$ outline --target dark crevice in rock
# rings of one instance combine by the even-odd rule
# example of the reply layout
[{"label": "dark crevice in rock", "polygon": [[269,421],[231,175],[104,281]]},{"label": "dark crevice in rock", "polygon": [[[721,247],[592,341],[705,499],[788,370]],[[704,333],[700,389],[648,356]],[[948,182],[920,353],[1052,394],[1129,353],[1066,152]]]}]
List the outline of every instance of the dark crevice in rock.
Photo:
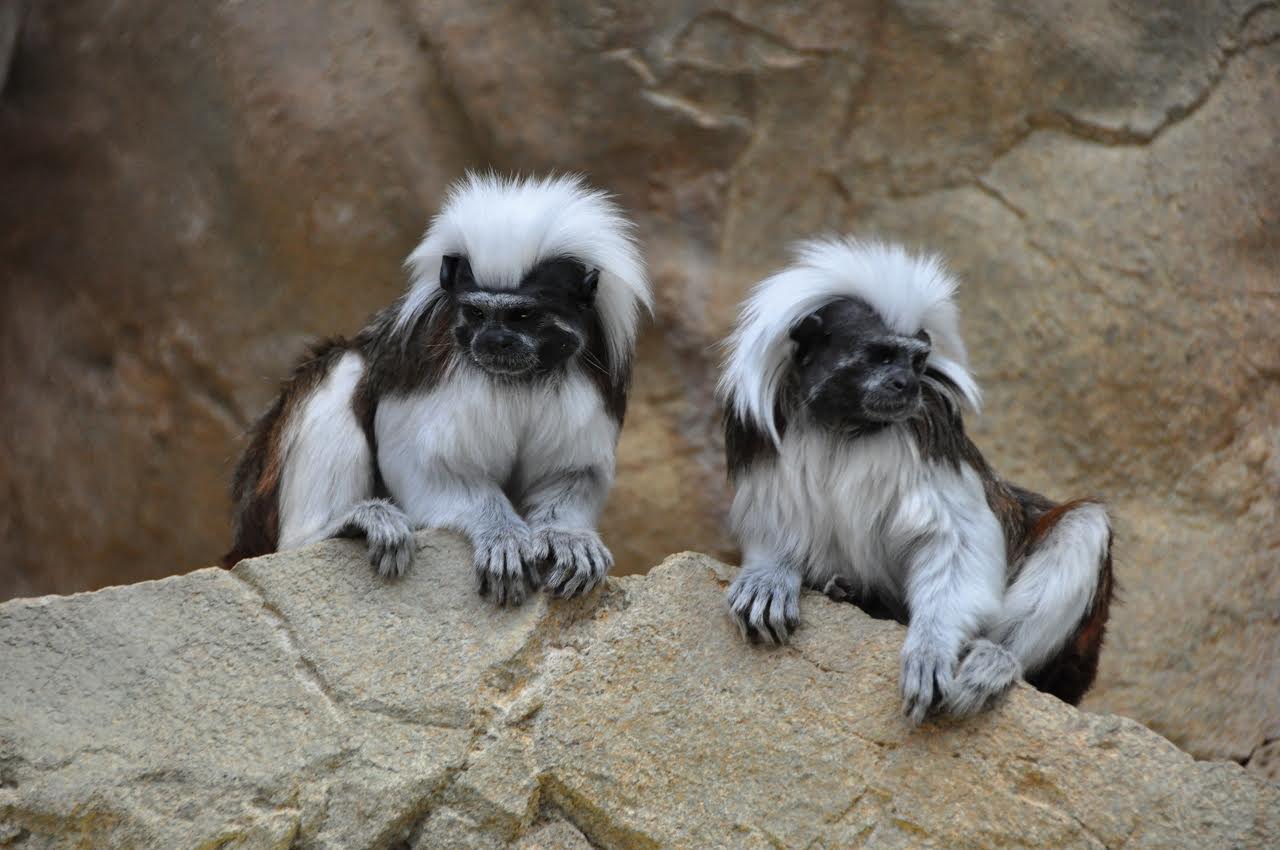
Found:
[{"label": "dark crevice in rock", "polygon": [[883,0],[877,6],[866,42],[865,55],[861,76],[857,79],[849,93],[847,111],[843,117],[839,131],[839,138],[850,138],[857,127],[865,105],[871,101],[870,94],[874,89],[874,84],[877,78],[878,60],[880,55],[886,48],[885,40],[887,29],[886,25],[891,5],[890,0]]},{"label": "dark crevice in rock", "polygon": [[[1251,8],[1243,17],[1232,40],[1219,50],[1215,66],[1207,83],[1186,103],[1170,107],[1160,122],[1152,129],[1144,131],[1126,127],[1113,127],[1083,118],[1063,109],[1053,109],[1031,113],[1024,118],[1022,128],[991,153],[986,171],[976,176],[965,175],[962,168],[957,170],[957,176],[919,191],[897,188],[890,184],[884,196],[895,201],[916,199],[969,186],[973,186],[998,202],[1021,220],[1026,220],[1025,212],[1013,204],[987,181],[986,177],[995,163],[1018,148],[1037,132],[1046,131],[1058,132],[1078,140],[1107,147],[1143,147],[1159,139],[1164,133],[1190,118],[1203,107],[1217,90],[1226,74],[1232,61],[1252,50],[1280,43],[1280,33],[1256,39],[1245,39],[1243,35],[1250,21],[1261,12],[1280,7],[1280,3],[1268,2]],[[1044,251],[1035,246],[1031,246],[1043,257]]]},{"label": "dark crevice in rock", "polygon": [[682,50],[686,42],[695,36],[698,29],[708,24],[724,24],[727,29],[740,37],[754,37],[776,50],[791,54],[798,58],[810,57],[823,58],[829,55],[843,53],[844,49],[832,47],[806,47],[795,45],[778,33],[746,20],[734,11],[720,10],[711,10],[700,13],[689,20],[682,28],[674,40],[677,50]]},{"label": "dark crevice in rock", "polygon": [[344,724],[341,702],[317,667],[306,655],[291,624],[277,606],[268,599],[263,590],[250,579],[239,571],[233,570],[230,574],[252,590],[261,602],[262,609],[267,619],[281,638],[290,654],[294,656],[299,678],[305,688],[320,696],[336,720]]},{"label": "dark crevice in rock", "polygon": [[1266,0],[1247,9],[1243,15],[1240,22],[1239,31],[1242,33],[1246,30],[1256,16],[1264,12],[1272,10],[1280,10],[1280,3],[1275,0]]},{"label": "dark crevice in rock", "polygon": [[443,61],[441,46],[433,42],[427,31],[422,27],[409,0],[396,0],[393,6],[397,10],[405,31],[416,34],[418,47],[426,57],[452,115],[436,117],[438,121],[460,131],[464,139],[466,149],[472,153],[472,166],[496,169],[500,172],[512,171],[511,164],[498,154],[492,135],[484,130],[468,108],[465,98],[459,90],[455,76]]},{"label": "dark crevice in rock", "polygon": [[25,9],[24,0],[9,0],[9,2],[0,5],[0,96],[4,93],[10,70],[18,50]]},{"label": "dark crevice in rock", "polygon": [[398,816],[371,845],[371,850],[404,850],[415,846],[427,821],[445,802],[450,791],[466,768],[465,763],[447,770],[439,781],[412,807]]},{"label": "dark crevice in rock", "polygon": [[192,340],[182,337],[174,344],[168,346],[161,354],[161,362],[169,375],[190,391],[193,400],[203,403],[213,416],[221,421],[230,434],[239,435],[248,430],[252,421],[239,406],[234,396],[234,391],[227,380],[207,358],[203,357]]},{"label": "dark crevice in rock", "polygon": [[1243,36],[1250,21],[1260,12],[1277,6],[1276,2],[1267,2],[1249,9],[1241,19],[1231,43],[1219,49],[1214,69],[1210,73],[1208,82],[1186,103],[1175,105],[1167,109],[1162,120],[1149,131],[1141,131],[1126,127],[1112,127],[1087,120],[1063,110],[1051,110],[1027,116],[1025,131],[1017,136],[1010,145],[996,154],[993,159],[998,159],[1019,145],[1035,132],[1041,130],[1055,130],[1081,140],[1105,146],[1118,147],[1145,146],[1161,137],[1164,133],[1191,117],[1205,105],[1223,80],[1232,60],[1254,48],[1263,47],[1280,40],[1280,34],[1253,40],[1246,40]]},{"label": "dark crevice in rock", "polygon": [[973,184],[976,189],[994,200],[1007,210],[1021,222],[1026,222],[1027,218],[1026,212],[1012,202],[1001,192],[984,179],[978,177]]},{"label": "dark crevice in rock", "polygon": [[[446,771],[444,778],[389,830],[387,841],[400,843],[377,844],[387,850],[412,845],[421,835],[431,817],[441,808],[455,804],[462,809],[487,808],[487,802],[459,789],[458,784],[471,767],[476,756],[493,744],[512,723],[506,712],[518,705],[519,696],[542,675],[541,667],[548,651],[565,647],[572,633],[604,612],[620,610],[628,604],[625,589],[607,582],[604,587],[588,597],[552,603],[547,616],[530,634],[529,638],[512,656],[490,669],[487,687],[492,689],[488,706],[478,709],[471,726],[471,735],[461,764]],[[530,717],[539,710],[536,706],[527,712]],[[523,722],[528,718],[516,717],[516,721]]]},{"label": "dark crevice in rock", "polygon": [[658,850],[662,845],[651,837],[612,821],[608,813],[570,789],[553,773],[547,772],[538,777],[537,791],[538,809],[544,817],[557,817],[567,822],[582,834],[589,845],[597,850]]},{"label": "dark crevice in rock", "polygon": [[606,612],[622,610],[628,605],[625,589],[607,580],[604,585],[588,596],[570,600],[550,600],[546,618],[530,633],[529,638],[515,653],[490,669],[485,681],[511,704],[540,673],[540,668],[548,652],[557,649],[573,649],[577,632]]},{"label": "dark crevice in rock", "polygon": [[[1051,266],[1058,260],[1032,238],[1031,232],[1027,227],[1029,220],[1027,212],[1013,202],[1003,193],[982,177],[977,177],[971,184],[975,189],[998,204],[1018,221],[1022,231],[1022,241],[1026,248]],[[1079,270],[1075,269],[1076,279],[1081,279]],[[1070,264],[1069,260],[1062,257],[1061,261]]]}]

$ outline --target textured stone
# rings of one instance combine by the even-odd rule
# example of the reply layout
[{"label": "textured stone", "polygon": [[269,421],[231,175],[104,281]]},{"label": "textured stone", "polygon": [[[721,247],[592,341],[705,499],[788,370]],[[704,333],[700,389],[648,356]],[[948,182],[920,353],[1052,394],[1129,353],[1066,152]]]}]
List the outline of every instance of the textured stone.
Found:
[{"label": "textured stone", "polygon": [[1280,786],[1280,740],[1271,740],[1254,751],[1245,766],[1249,770]]},{"label": "textured stone", "polygon": [[28,4],[0,111],[0,597],[82,589],[209,564],[228,542],[226,482],[243,431],[310,336],[351,332],[402,288],[401,263],[447,184],[466,167],[584,170],[635,211],[658,289],[658,319],[643,338],[615,493],[601,525],[623,572],[643,570],[669,552],[690,547],[733,559],[721,524],[725,492],[713,394],[716,348],[749,284],[783,260],[786,241],[823,230],[881,233],[944,251],[965,283],[961,297],[975,368],[987,391],[986,413],[971,426],[998,469],[1051,495],[1104,494],[1117,513],[1117,569],[1124,591],[1091,707],[1135,717],[1198,755],[1241,760],[1280,733],[1280,354],[1280,258],[1280,10],[1269,0],[1174,5],[1148,0],[950,3],[939,0],[705,0],[616,4],[574,0],[541,6],[482,0],[354,0],[200,4],[66,0]]},{"label": "textured stone", "polygon": [[416,569],[396,583],[377,578],[354,543],[338,542],[246,562],[230,573],[215,570],[89,594],[11,601],[0,606],[0,846],[135,848],[556,848],[904,846],[1206,848],[1263,847],[1280,840],[1280,790],[1232,762],[1199,762],[1129,719],[1082,713],[1021,684],[1000,709],[964,724],[945,721],[912,728],[900,717],[895,683],[901,628],[810,593],[804,598],[806,621],[792,646],[771,651],[745,645],[723,612],[722,593],[733,571],[703,555],[678,555],[647,575],[612,580],[589,598],[566,603],[537,597],[519,611],[496,611],[472,593],[466,545],[451,536],[422,535]]}]

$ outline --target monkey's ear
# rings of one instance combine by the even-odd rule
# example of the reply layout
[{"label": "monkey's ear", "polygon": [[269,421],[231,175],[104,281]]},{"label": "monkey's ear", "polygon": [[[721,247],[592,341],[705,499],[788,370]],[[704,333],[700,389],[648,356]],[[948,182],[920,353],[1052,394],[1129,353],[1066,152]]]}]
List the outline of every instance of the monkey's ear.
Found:
[{"label": "monkey's ear", "polygon": [[440,268],[439,279],[440,288],[448,293],[453,290],[455,285],[458,265],[460,258],[455,255],[445,255],[442,259]]},{"label": "monkey's ear", "polygon": [[441,261],[439,285],[443,291],[452,292],[460,282],[465,284],[469,280],[471,275],[469,261],[462,255],[445,255]]},{"label": "monkey's ear", "polygon": [[811,344],[824,334],[822,318],[816,313],[806,317],[791,330],[790,338],[803,348]]},{"label": "monkey's ear", "polygon": [[927,345],[931,345],[931,337],[927,331],[922,328],[914,337]]},{"label": "monkey's ear", "polygon": [[578,292],[579,298],[588,306],[594,303],[595,297],[598,289],[599,277],[599,271],[596,269],[591,269],[585,273],[579,285]]}]

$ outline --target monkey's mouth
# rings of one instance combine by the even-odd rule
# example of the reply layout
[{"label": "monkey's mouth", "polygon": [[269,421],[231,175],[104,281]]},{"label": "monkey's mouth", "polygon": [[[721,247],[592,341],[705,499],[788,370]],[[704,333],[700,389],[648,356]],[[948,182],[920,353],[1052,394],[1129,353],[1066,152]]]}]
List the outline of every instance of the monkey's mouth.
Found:
[{"label": "monkey's mouth", "polygon": [[904,395],[878,396],[869,396],[863,400],[863,408],[869,419],[882,422],[898,422],[909,419],[919,411],[922,405],[922,398],[918,392]]},{"label": "monkey's mouth", "polygon": [[509,354],[489,353],[478,353],[472,349],[471,356],[474,363],[489,374],[508,377],[522,375],[533,370],[537,363],[536,355],[513,353]]}]

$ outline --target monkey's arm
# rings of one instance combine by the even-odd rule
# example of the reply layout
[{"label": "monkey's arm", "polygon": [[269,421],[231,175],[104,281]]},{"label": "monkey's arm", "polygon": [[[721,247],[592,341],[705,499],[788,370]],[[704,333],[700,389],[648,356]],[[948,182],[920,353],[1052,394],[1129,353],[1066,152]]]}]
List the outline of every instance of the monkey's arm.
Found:
[{"label": "monkey's arm", "polygon": [[782,490],[778,485],[776,465],[767,460],[752,465],[740,449],[752,438],[763,445],[763,436],[742,437],[743,427],[739,421],[731,419],[726,434],[729,462],[736,488],[730,511],[730,523],[743,551],[742,569],[728,591],[727,598],[731,616],[747,640],[783,644],[799,623],[799,599],[803,570],[801,557],[792,555],[786,541],[789,535],[775,518],[786,513],[775,499]]},{"label": "monkey's arm", "polygon": [[570,597],[589,591],[604,578],[613,565],[612,555],[602,542],[595,527],[609,490],[613,472],[605,464],[599,464],[549,473],[533,483],[524,496],[527,520],[533,533],[535,553],[540,560],[548,560],[552,564],[545,583],[550,591],[561,596]]},{"label": "monkey's arm", "polygon": [[902,649],[901,691],[904,712],[914,723],[921,723],[935,702],[948,696],[961,650],[999,611],[1005,568],[1004,542],[998,522],[988,507],[978,478],[966,467],[958,473],[938,471],[900,502],[899,511],[891,525],[891,540],[902,546],[901,559],[905,568],[904,591],[909,612],[908,633]]}]

